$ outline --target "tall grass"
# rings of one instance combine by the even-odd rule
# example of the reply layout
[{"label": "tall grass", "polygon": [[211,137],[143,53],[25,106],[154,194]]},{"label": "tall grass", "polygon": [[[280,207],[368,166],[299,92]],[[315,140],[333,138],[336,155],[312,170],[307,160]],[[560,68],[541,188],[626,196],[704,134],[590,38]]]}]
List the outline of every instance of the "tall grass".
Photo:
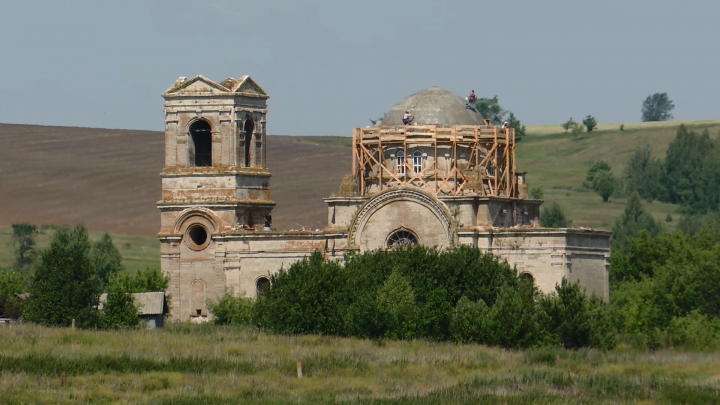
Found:
[{"label": "tall grass", "polygon": [[[181,324],[155,331],[79,331],[23,325],[0,329],[0,403],[106,403],[199,404],[248,403],[276,404],[293,402],[312,403],[412,404],[479,403],[635,403],[643,400],[652,403],[717,403],[720,398],[720,352],[704,353],[665,351],[649,353],[624,346],[610,352],[587,349],[572,351],[556,348],[510,351],[479,346],[419,341],[374,341],[313,335],[297,336],[268,335],[256,329],[240,327],[197,326]],[[296,361],[302,362],[303,378],[297,379]]]}]

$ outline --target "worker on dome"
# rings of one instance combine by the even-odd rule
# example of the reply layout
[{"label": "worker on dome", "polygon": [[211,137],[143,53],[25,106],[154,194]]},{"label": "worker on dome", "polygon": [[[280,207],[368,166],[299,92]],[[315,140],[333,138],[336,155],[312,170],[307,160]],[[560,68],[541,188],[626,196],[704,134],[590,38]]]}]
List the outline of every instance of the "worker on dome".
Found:
[{"label": "worker on dome", "polygon": [[472,90],[468,96],[467,99],[468,104],[474,104],[475,100],[476,100],[476,96],[474,90]]},{"label": "worker on dome", "polygon": [[404,115],[402,120],[404,125],[408,125],[413,121],[414,117],[410,115],[409,111],[405,111]]}]

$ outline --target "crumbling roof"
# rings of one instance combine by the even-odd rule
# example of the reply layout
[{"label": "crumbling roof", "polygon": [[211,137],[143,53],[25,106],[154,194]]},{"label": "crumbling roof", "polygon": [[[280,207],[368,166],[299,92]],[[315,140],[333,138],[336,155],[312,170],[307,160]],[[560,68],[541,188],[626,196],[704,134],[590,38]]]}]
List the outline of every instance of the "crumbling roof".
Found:
[{"label": "crumbling roof", "polygon": [[227,78],[219,83],[211,80],[201,75],[189,79],[182,77],[178,78],[163,94],[165,96],[181,95],[184,93],[196,94],[201,93],[216,93],[221,94],[234,93],[249,97],[269,98],[267,94],[250,76],[246,75],[237,80],[231,77]]},{"label": "crumbling roof", "polygon": [[436,86],[433,86],[417,92],[403,99],[389,110],[382,121],[382,125],[403,125],[402,119],[406,110],[414,117],[413,124],[422,125],[434,124],[449,125],[483,125],[483,116],[473,107],[467,106],[465,99],[453,92]]}]

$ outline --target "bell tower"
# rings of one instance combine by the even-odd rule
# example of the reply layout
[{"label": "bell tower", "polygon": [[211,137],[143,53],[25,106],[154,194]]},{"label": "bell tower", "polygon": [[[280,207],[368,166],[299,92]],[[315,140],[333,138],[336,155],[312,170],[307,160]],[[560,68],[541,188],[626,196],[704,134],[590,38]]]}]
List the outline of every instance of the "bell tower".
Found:
[{"label": "bell tower", "polygon": [[181,77],[162,95],[165,100],[165,165],[162,173],[162,199],[156,203],[161,213],[161,268],[171,279],[169,291],[173,298],[173,316],[179,319],[208,316],[204,301],[222,295],[226,286],[224,274],[232,265],[224,262],[222,236],[231,233],[257,231],[271,227],[271,211],[275,204],[271,199],[269,184],[271,175],[266,166],[266,120],[268,95],[249,75],[238,79],[228,78],[218,83],[201,76],[188,79]]}]

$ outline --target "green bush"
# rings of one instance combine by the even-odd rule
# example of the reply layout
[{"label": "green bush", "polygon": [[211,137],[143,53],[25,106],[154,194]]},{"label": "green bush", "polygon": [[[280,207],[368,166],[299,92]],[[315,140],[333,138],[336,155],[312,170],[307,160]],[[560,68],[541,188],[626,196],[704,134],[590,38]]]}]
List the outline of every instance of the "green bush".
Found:
[{"label": "green bush", "polygon": [[208,309],[214,316],[213,323],[223,325],[251,325],[253,312],[254,300],[245,296],[240,294],[236,294],[230,290],[226,290],[225,295],[216,301],[210,300],[208,303]]},{"label": "green bush", "polygon": [[117,276],[111,275],[108,286],[107,299],[100,314],[100,326],[105,329],[111,329],[134,328],[139,326],[140,322],[138,315],[138,308],[133,297],[118,279]]},{"label": "green bush", "polygon": [[463,296],[458,302],[453,312],[452,319],[450,325],[450,335],[452,340],[459,343],[484,343],[488,342],[489,327],[487,318],[489,309],[483,300],[479,300],[474,302]]}]

